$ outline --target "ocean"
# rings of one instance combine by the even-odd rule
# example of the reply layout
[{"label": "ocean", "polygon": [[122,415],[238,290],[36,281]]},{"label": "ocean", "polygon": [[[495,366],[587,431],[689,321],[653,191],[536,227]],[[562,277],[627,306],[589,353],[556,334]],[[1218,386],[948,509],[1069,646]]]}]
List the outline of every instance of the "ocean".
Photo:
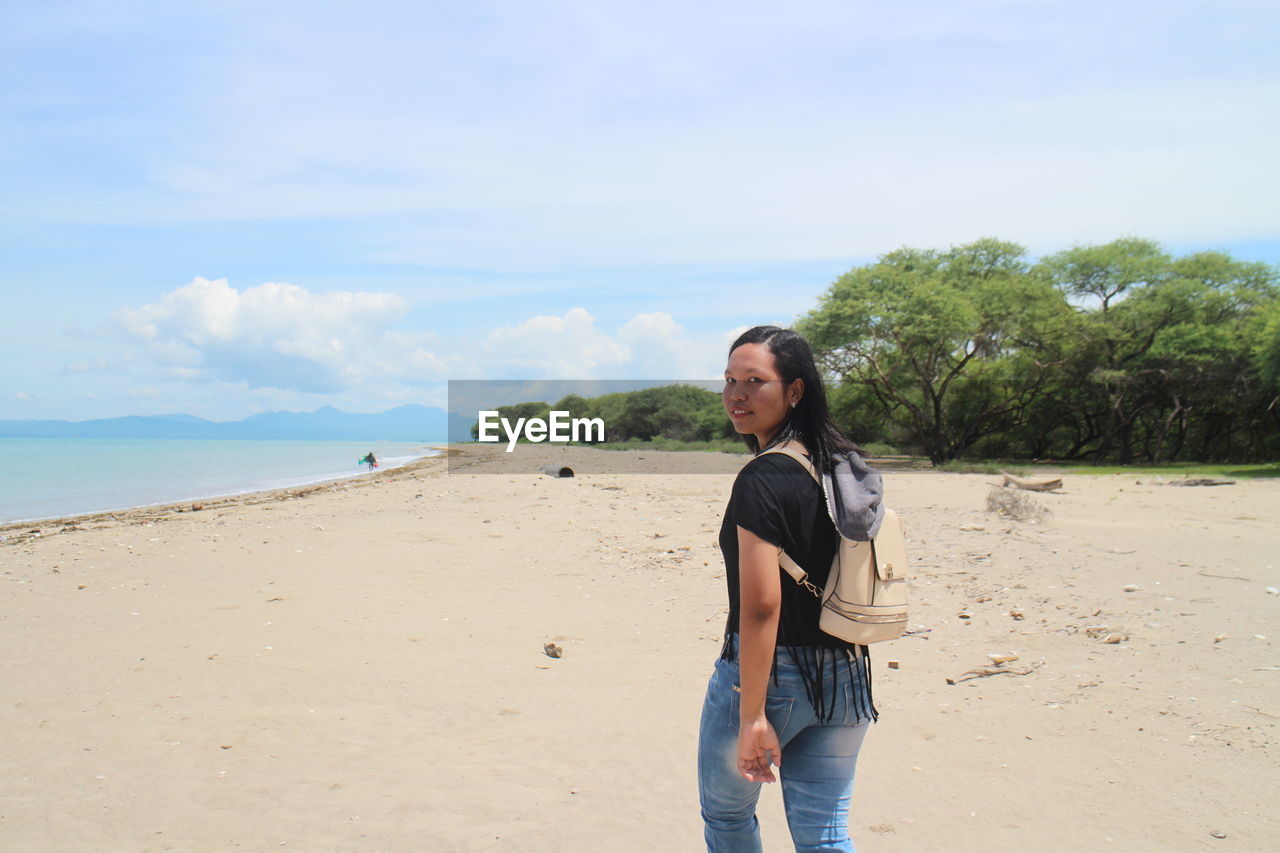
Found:
[{"label": "ocean", "polygon": [[293,441],[137,439],[34,439],[0,438],[0,523],[44,519],[291,487],[354,476],[369,470],[356,462],[372,450],[379,461],[379,470],[396,467],[436,452],[431,445],[409,442]]}]

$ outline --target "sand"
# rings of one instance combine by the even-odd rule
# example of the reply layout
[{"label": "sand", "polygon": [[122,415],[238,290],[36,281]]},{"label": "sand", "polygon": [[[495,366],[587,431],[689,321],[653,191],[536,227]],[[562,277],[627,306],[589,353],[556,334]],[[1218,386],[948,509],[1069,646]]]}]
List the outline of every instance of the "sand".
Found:
[{"label": "sand", "polygon": [[[521,448],[529,473],[494,473],[492,457],[469,455],[310,489],[207,502],[202,510],[152,509],[0,530],[0,649],[0,849],[7,851],[157,850],[636,851],[702,849],[694,767],[697,714],[723,626],[726,593],[715,538],[733,474],[745,457],[686,453],[688,474],[591,473],[620,465],[589,449]],[[1276,728],[1280,718],[1279,481],[1248,481],[1212,488],[1175,488],[1133,476],[1066,476],[1061,493],[1034,495],[1051,513],[1038,523],[1002,519],[984,509],[993,476],[889,471],[889,499],[905,520],[913,566],[912,636],[873,649],[874,694],[882,716],[868,736],[858,771],[851,828],[861,851],[1260,850],[1280,848]],[[766,788],[760,810],[767,850],[790,850],[777,787]],[[1007,673],[949,683],[994,653],[1018,653]],[[543,463],[565,461],[580,475],[559,480],[538,474]],[[546,642],[564,649],[559,660],[543,654]]]}]

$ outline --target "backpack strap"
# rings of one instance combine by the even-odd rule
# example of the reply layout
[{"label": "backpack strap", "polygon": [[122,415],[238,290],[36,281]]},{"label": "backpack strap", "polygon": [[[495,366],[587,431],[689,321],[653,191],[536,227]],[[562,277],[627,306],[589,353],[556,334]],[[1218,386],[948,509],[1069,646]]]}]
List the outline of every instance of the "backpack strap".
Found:
[{"label": "backpack strap", "polygon": [[783,550],[779,550],[779,564],[799,585],[803,586],[816,597],[822,598],[822,591],[817,588],[815,584],[808,580],[808,573]]},{"label": "backpack strap", "polygon": [[[821,598],[822,592],[812,582],[808,581],[808,573],[780,547],[779,552],[779,564],[792,578],[796,583],[805,587],[817,597]],[[800,463],[821,487],[823,482],[812,464],[803,454],[791,447],[783,446],[764,451],[758,455],[775,454],[786,455]]]},{"label": "backpack strap", "polygon": [[822,483],[820,476],[808,458],[792,447],[786,446],[781,446],[766,450],[759,454],[762,456],[768,454],[780,454],[788,456],[800,463],[821,487]]}]

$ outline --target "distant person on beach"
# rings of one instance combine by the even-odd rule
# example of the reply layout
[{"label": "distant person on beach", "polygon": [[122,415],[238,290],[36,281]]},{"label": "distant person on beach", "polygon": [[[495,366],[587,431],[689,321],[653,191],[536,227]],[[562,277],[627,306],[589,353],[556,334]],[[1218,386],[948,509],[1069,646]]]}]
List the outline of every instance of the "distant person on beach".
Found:
[{"label": "distant person on beach", "polygon": [[819,629],[820,599],[781,574],[780,548],[800,563],[818,589],[824,586],[839,540],[821,487],[796,459],[777,453],[761,455],[761,451],[786,446],[804,454],[818,471],[831,472],[841,466],[861,466],[867,489],[845,501],[874,516],[880,503],[879,474],[866,468],[855,447],[834,424],[828,411],[824,388],[807,341],[793,331],[763,325],[743,333],[730,348],[722,402],[737,432],[756,455],[736,476],[719,535],[730,602],[724,643],[707,688],[701,719],[698,758],[700,800],[708,851],[761,851],[759,826],[755,813],[761,783],[776,781],[772,765],[777,765],[790,832],[797,850],[853,851],[847,820],[856,762],[865,733],[877,714],[871,698],[866,647],[850,644]]},{"label": "distant person on beach", "polygon": [[370,471],[378,467],[378,463],[374,454],[371,450],[363,459],[359,460],[361,464],[368,464]]}]

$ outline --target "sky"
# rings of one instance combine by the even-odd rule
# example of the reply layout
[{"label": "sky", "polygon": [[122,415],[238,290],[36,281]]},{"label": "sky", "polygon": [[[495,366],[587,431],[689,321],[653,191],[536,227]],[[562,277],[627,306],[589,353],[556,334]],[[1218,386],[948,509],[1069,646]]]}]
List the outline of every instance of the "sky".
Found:
[{"label": "sky", "polygon": [[736,332],[759,323],[788,324],[811,309],[838,275],[904,245],[941,249],[990,235],[1025,245],[1031,257],[1130,235],[1156,240],[1176,254],[1216,248],[1242,259],[1280,263],[1278,9],[1274,3],[1045,0],[942,2],[542,2],[142,2],[39,2],[0,6],[0,292],[8,309],[0,342],[0,419],[81,419],[180,412],[226,421],[269,410],[381,411],[403,403],[444,404],[446,379],[714,378]]}]

